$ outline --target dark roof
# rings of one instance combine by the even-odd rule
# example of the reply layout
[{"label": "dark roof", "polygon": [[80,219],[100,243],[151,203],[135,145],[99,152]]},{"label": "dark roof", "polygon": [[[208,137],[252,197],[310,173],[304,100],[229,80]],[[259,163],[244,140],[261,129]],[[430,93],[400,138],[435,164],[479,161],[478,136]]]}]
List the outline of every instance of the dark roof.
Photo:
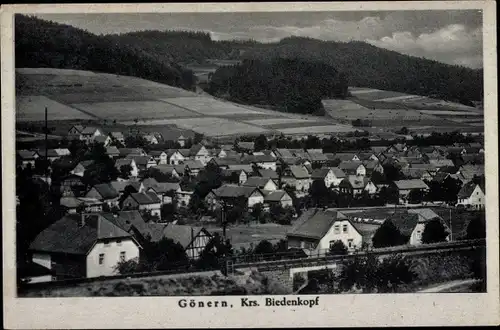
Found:
[{"label": "dark roof", "polygon": [[94,134],[95,131],[99,129],[96,127],[88,126],[84,128],[81,132],[83,134]]},{"label": "dark roof", "polygon": [[318,168],[320,169],[315,169],[312,171],[311,178],[314,180],[323,179],[327,176],[330,171],[330,169],[328,168]]},{"label": "dark roof", "polygon": [[[463,185],[459,192],[457,196],[459,198],[469,198],[478,184],[475,183],[471,181]],[[484,187],[481,187],[480,185],[481,190],[484,192]]]},{"label": "dark roof", "polygon": [[127,211],[121,211],[114,213],[104,213],[101,215],[109,221],[121,228],[126,232],[130,232],[132,226],[136,228],[144,237],[149,233],[149,229],[144,219],[138,210],[131,210]]},{"label": "dark roof", "polygon": [[144,153],[143,149],[139,148],[120,148],[118,149],[120,156],[126,156],[131,155],[131,156],[135,155],[139,156],[143,154],[145,154]]},{"label": "dark roof", "polygon": [[386,219],[389,220],[397,227],[402,234],[406,236],[410,236],[418,222],[419,218],[418,214],[411,213],[405,212],[396,212]]},{"label": "dark roof", "polygon": [[335,210],[329,209],[325,210],[313,209],[309,209],[302,214],[288,233],[287,236],[296,236],[316,239],[319,240],[326,234],[336,220],[341,219],[347,219],[343,214]]},{"label": "dark roof", "polygon": [[226,184],[212,191],[216,196],[230,198],[242,197],[246,197],[248,198],[253,192],[257,190],[258,192],[258,189],[254,187],[238,186],[236,185]]},{"label": "dark roof", "polygon": [[203,145],[198,143],[198,144],[193,145],[189,150],[189,154],[192,156],[194,156],[198,154],[203,147],[204,149],[204,146]]},{"label": "dark roof", "polygon": [[169,191],[176,191],[180,188],[180,184],[179,183],[161,182],[147,189],[153,189],[156,193],[162,194],[165,193]]},{"label": "dark roof", "polygon": [[241,161],[241,162],[246,163],[272,163],[276,162],[276,159],[270,155],[249,155],[247,156],[242,158]]},{"label": "dark roof", "polygon": [[425,183],[423,180],[417,179],[412,179],[408,180],[402,180],[394,181],[394,183],[398,189],[402,190],[421,189],[427,189],[429,188]]},{"label": "dark roof", "polygon": [[355,153],[336,153],[335,156],[336,159],[340,159],[342,161],[352,161],[355,156],[357,156],[357,154]]},{"label": "dark roof", "polygon": [[357,170],[359,166],[364,166],[362,162],[358,161],[342,161],[339,165],[338,167],[343,170]]},{"label": "dark roof", "polygon": [[298,165],[290,165],[289,168],[290,172],[294,178],[298,179],[309,178],[310,176],[306,169],[302,166]]},{"label": "dark roof", "polygon": [[110,147],[106,147],[106,153],[109,155],[119,155],[120,153],[117,147],[115,146],[108,146]]},{"label": "dark roof", "polygon": [[18,156],[22,159],[30,160],[35,159],[35,153],[34,151],[24,150],[18,150],[17,153]]},{"label": "dark roof", "polygon": [[67,208],[76,208],[80,205],[83,204],[83,201],[79,200],[80,199],[73,197],[70,196],[66,197],[61,197],[60,200],[60,205]]},{"label": "dark roof", "polygon": [[194,237],[199,234],[200,231],[205,230],[203,227],[197,227],[186,225],[182,225],[168,224],[163,230],[163,237],[169,238],[181,244],[185,249],[191,244]]},{"label": "dark roof", "polygon": [[95,188],[102,197],[104,199],[110,199],[118,197],[118,192],[114,189],[112,185],[108,183],[105,183],[101,184],[97,184],[92,187]]},{"label": "dark roof", "polygon": [[264,188],[265,185],[269,182],[270,178],[256,177],[251,177],[247,179],[243,185],[243,186],[250,187]]},{"label": "dark roof", "polygon": [[366,223],[354,221],[350,221],[354,228],[359,232],[362,237],[363,242],[369,242],[371,241],[373,236],[376,231],[380,226],[380,224],[370,223]]},{"label": "dark roof", "polygon": [[203,169],[204,167],[203,163],[199,160],[186,160],[185,162],[184,160],[184,165],[190,169],[193,170],[199,169]]},{"label": "dark roof", "polygon": [[150,150],[148,153],[148,155],[155,157],[157,157],[161,156],[161,154],[165,153],[166,155],[166,152],[161,150]]},{"label": "dark roof", "polygon": [[340,168],[336,167],[332,167],[331,169],[334,174],[337,178],[342,178],[346,177],[346,175]]},{"label": "dark roof", "polygon": [[77,214],[70,214],[62,218],[41,232],[30,245],[30,250],[57,253],[80,254],[86,254],[93,245],[95,241],[103,239],[111,238],[130,237],[130,234],[98,214],[85,215],[85,224],[81,227],[81,215]]},{"label": "dark roof", "polygon": [[276,181],[279,177],[275,170],[268,169],[258,169],[258,173],[261,177],[266,178],[276,179]]},{"label": "dark roof", "polygon": [[268,202],[279,202],[286,194],[287,196],[287,192],[283,190],[275,190],[277,191],[272,191],[268,193],[265,197],[265,201]]},{"label": "dark roof", "polygon": [[156,163],[156,161],[149,156],[142,156],[128,155],[127,158],[132,159],[134,160],[137,166],[141,166],[144,167],[152,160]]},{"label": "dark roof", "polygon": [[109,137],[106,135],[99,135],[94,138],[95,141],[101,143],[105,143],[106,141]]},{"label": "dark roof", "polygon": [[147,193],[131,193],[130,195],[138,204],[143,205],[159,203],[161,202],[156,195],[156,194],[149,192],[145,192]]}]

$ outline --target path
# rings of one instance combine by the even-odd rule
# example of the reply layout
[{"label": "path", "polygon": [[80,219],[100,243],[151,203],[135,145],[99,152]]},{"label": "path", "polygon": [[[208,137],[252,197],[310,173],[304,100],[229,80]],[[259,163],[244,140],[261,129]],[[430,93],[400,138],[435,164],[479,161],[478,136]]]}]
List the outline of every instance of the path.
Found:
[{"label": "path", "polygon": [[457,280],[448,282],[435,286],[419,291],[417,292],[420,293],[436,293],[451,289],[455,287],[460,286],[471,284],[478,282],[480,280],[474,279],[466,279],[464,280]]}]

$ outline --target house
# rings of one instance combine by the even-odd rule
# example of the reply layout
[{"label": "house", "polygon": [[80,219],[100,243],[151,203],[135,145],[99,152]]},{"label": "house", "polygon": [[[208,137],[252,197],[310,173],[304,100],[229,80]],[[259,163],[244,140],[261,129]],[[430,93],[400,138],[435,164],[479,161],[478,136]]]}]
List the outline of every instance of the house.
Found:
[{"label": "house", "polygon": [[271,179],[270,178],[254,177],[249,177],[243,184],[244,187],[253,187],[261,189],[268,191],[276,191],[278,188],[277,184]]},{"label": "house", "polygon": [[85,185],[83,181],[81,176],[70,174],[61,179],[59,183],[59,190],[61,193],[62,197],[72,196],[73,197],[78,197],[82,196],[85,192]]},{"label": "house", "polygon": [[35,168],[35,161],[38,157],[39,159],[39,154],[37,152],[28,150],[18,150],[16,153],[16,159],[18,164],[23,168],[26,168],[30,163],[31,168]]},{"label": "house", "polygon": [[370,176],[375,172],[379,172],[377,173],[382,174],[384,173],[384,169],[381,163],[377,160],[371,160],[363,163],[364,166],[366,170],[366,175]]},{"label": "house", "polygon": [[146,188],[146,192],[151,192],[155,193],[160,200],[162,204],[169,204],[173,203],[173,199],[176,194],[182,191],[180,187],[179,183],[161,182]]},{"label": "house", "polygon": [[[113,188],[117,191],[120,196],[125,192],[127,187],[131,186],[132,187],[134,192],[142,192],[146,189],[142,182],[130,180],[125,180],[123,181],[111,181],[110,183]],[[131,192],[130,188],[129,189]]]},{"label": "house", "polygon": [[273,149],[273,151],[277,158],[292,158],[294,157],[291,152],[287,149],[279,148],[275,148],[277,149]]},{"label": "house", "polygon": [[484,166],[478,165],[462,165],[459,169],[457,173],[457,178],[461,180],[464,184],[474,179],[474,177],[481,177],[485,175],[484,169],[485,170]]},{"label": "house", "polygon": [[227,151],[221,148],[214,148],[210,150],[210,152],[211,156],[217,158],[223,158],[227,157]]},{"label": "house", "polygon": [[308,156],[307,158],[311,163],[312,164],[322,165],[326,164],[328,160],[327,156],[322,153],[316,152],[308,152],[307,155]]},{"label": "house", "polygon": [[181,147],[181,148],[185,146],[187,139],[182,135],[180,135],[177,139],[177,141]]},{"label": "house", "polygon": [[73,196],[64,196],[60,198],[60,200],[59,205],[64,209],[66,213],[71,214],[77,213],[77,209],[82,205],[85,203],[81,200]]},{"label": "house", "polygon": [[282,190],[276,190],[272,191],[262,191],[265,195],[264,199],[264,203],[270,206],[271,205],[275,204],[275,205],[279,204],[282,207],[293,207],[293,201],[291,197],[286,191]]},{"label": "house", "polygon": [[94,136],[93,142],[96,143],[100,143],[104,145],[105,147],[109,146],[112,141],[111,137],[108,135],[99,135],[95,137]]},{"label": "house", "polygon": [[93,142],[96,137],[104,134],[98,129],[100,128],[88,126],[82,130],[80,139],[85,141],[88,143]]},{"label": "house", "polygon": [[309,190],[311,184],[311,180],[310,176],[308,172],[304,166],[297,165],[293,165],[284,169],[283,172],[282,179],[283,185],[288,185],[294,187],[296,191],[300,191],[304,192]]},{"label": "house", "polygon": [[127,261],[139,257],[140,245],[131,235],[99,214],[68,214],[48,227],[39,234],[30,245],[29,249],[32,254],[32,262],[51,270],[57,279],[95,277],[117,275],[116,265],[120,262]]},{"label": "house", "polygon": [[139,171],[144,171],[150,168],[150,167],[154,167],[158,165],[157,164],[154,158],[150,156],[128,156],[125,158],[132,159],[133,159]]},{"label": "house", "polygon": [[205,198],[205,200],[211,209],[213,209],[219,205],[220,205],[219,201],[223,201],[228,204],[234,205],[240,202],[244,203],[248,208],[252,208],[255,204],[264,203],[264,194],[258,188],[254,187],[248,187],[235,185],[225,184],[218,188],[211,191]]},{"label": "house", "polygon": [[175,178],[180,178],[184,173],[184,168],[182,168],[182,171],[183,172],[179,173],[175,165],[159,165],[155,167],[154,166],[154,170],[158,170],[160,172],[164,174],[172,175]]},{"label": "house", "polygon": [[118,206],[118,202],[119,194],[113,187],[110,183],[104,183],[100,184],[95,184],[85,195],[86,198],[90,198],[101,201],[101,202],[105,203],[110,207],[114,206]]},{"label": "house", "polygon": [[236,170],[222,169],[221,171],[222,181],[225,183],[230,183],[237,184],[241,185],[245,183],[248,178],[248,174],[243,170]]},{"label": "house", "polygon": [[370,179],[366,177],[353,175],[348,175],[338,186],[341,193],[347,194],[355,196],[360,194],[364,192],[364,191],[371,195],[375,194],[377,192],[377,188]]},{"label": "house", "polygon": [[145,134],[144,136],[143,134],[143,139],[148,143],[152,145],[158,144],[159,142],[158,137],[154,134]]},{"label": "house", "polygon": [[36,151],[36,154],[38,154],[34,157],[43,159],[47,158],[50,162],[52,162],[61,158],[63,155],[56,150],[58,149],[46,149],[48,150],[42,149],[40,149]]},{"label": "house", "polygon": [[98,200],[93,198],[79,197],[79,201],[80,200],[83,202],[84,212],[89,213],[93,213],[102,212],[103,208],[104,202]]},{"label": "house", "polygon": [[82,131],[83,133],[84,127],[81,125],[73,125],[68,131],[67,136],[68,140],[83,140]]},{"label": "house", "polygon": [[198,161],[205,166],[210,160],[212,158],[209,151],[201,144],[195,144],[189,150],[190,158],[196,161]]},{"label": "house", "polygon": [[125,140],[124,136],[122,132],[116,131],[118,132],[111,132],[109,135],[113,141],[117,141],[121,143],[121,144],[125,144]]},{"label": "house", "polygon": [[311,178],[314,182],[314,180],[319,180],[324,182],[326,187],[331,188],[334,184],[334,182],[336,178],[331,168],[321,168],[319,169],[315,169],[312,171]]},{"label": "house", "polygon": [[234,148],[240,152],[251,154],[254,150],[255,149],[255,145],[254,142],[248,142],[240,141],[236,143],[236,148]]},{"label": "house", "polygon": [[433,179],[433,175],[426,170],[425,169],[415,168],[404,168],[406,169],[401,169],[401,173],[408,179],[420,179],[425,181],[429,181]]},{"label": "house", "polygon": [[393,184],[396,188],[398,192],[401,199],[406,199],[411,191],[415,191],[415,190],[419,191],[426,192],[430,189],[429,188],[425,182],[419,179],[411,179],[409,180],[402,180],[394,181]]},{"label": "house", "polygon": [[416,209],[409,209],[407,214],[415,214],[419,217],[416,225],[410,235],[409,242],[410,245],[418,245],[422,244],[421,238],[426,224],[430,221],[435,219],[439,220],[448,231],[451,232],[446,222],[436,213],[432,209],[426,208],[420,208]]},{"label": "house", "polygon": [[177,205],[179,207],[186,207],[190,204],[191,198],[194,192],[195,191],[191,190],[185,189],[181,187],[180,189],[176,191],[176,195]]},{"label": "house", "polygon": [[276,181],[279,179],[279,175],[276,172],[276,171],[268,169],[258,169],[257,171],[257,175],[264,178],[269,178]]},{"label": "house", "polygon": [[242,170],[246,172],[248,175],[253,174],[254,171],[252,165],[250,164],[234,164],[232,165],[228,165],[227,168],[229,170]]},{"label": "house", "polygon": [[82,177],[84,176],[85,170],[89,168],[90,166],[94,164],[94,161],[92,160],[86,160],[79,162],[70,172],[71,174],[76,175]]},{"label": "house", "polygon": [[141,156],[145,156],[147,155],[145,151],[141,148],[118,148],[119,152],[119,157],[130,157]]},{"label": "house", "polygon": [[120,153],[117,147],[115,146],[108,146],[110,147],[106,147],[106,153],[109,157],[113,159],[119,157],[120,155]]},{"label": "house", "polygon": [[203,227],[195,227],[187,225],[178,225],[169,223],[160,231],[160,235],[153,236],[152,241],[157,241],[162,238],[166,238],[171,239],[175,242],[180,244],[184,249],[188,258],[195,260],[199,258],[201,254],[207,247],[213,236]]},{"label": "house", "polygon": [[475,183],[471,181],[463,185],[457,196],[458,197],[457,206],[462,206],[466,208],[479,209],[484,209],[485,205],[485,189],[484,185]]},{"label": "house", "polygon": [[185,159],[189,157],[185,157],[179,150],[170,150],[167,152],[168,162],[169,164],[174,165],[178,165],[184,162]]},{"label": "house", "polygon": [[356,153],[336,153],[334,157],[342,162],[346,161],[353,161],[357,162],[361,161],[361,160]]},{"label": "house", "polygon": [[270,155],[250,155],[241,159],[242,164],[243,163],[252,164],[257,167],[260,168],[276,171],[276,159]]},{"label": "house", "polygon": [[139,170],[136,164],[134,159],[130,158],[120,158],[115,160],[115,168],[120,172],[122,171],[122,167],[125,166],[130,166],[130,171],[129,175],[132,177],[137,177],[139,172]]},{"label": "house", "polygon": [[435,168],[439,169],[445,167],[449,167],[449,166],[453,167],[454,165],[453,161],[449,159],[430,159],[429,162],[429,164],[433,165]]},{"label": "house", "polygon": [[146,212],[150,212],[152,216],[156,216],[161,220],[161,201],[156,194],[157,193],[151,192],[141,193],[132,193],[123,201],[122,206],[123,209],[128,210],[138,209],[140,211]]},{"label": "house", "polygon": [[358,161],[343,161],[339,164],[338,168],[340,169],[348,175],[352,175],[365,176],[366,174],[366,169],[362,162]]},{"label": "house", "polygon": [[295,223],[291,230],[287,234],[288,249],[293,248],[297,248],[306,249],[312,252],[324,253],[328,251],[333,244],[338,240],[342,241],[349,251],[353,251],[362,248],[364,241],[364,237],[371,237],[378,226],[379,225],[373,224],[370,229],[364,227],[362,232],[356,227],[356,223],[352,221],[342,213],[334,209],[309,209],[303,213]]},{"label": "house", "polygon": [[159,150],[152,150],[150,151],[149,151],[148,155],[154,158],[154,159],[158,165],[163,164],[161,165],[168,164],[168,157],[166,152]]},{"label": "house", "polygon": [[186,160],[184,163],[185,167],[188,172],[190,176],[197,176],[200,171],[205,167],[204,162],[203,164],[201,160]]}]

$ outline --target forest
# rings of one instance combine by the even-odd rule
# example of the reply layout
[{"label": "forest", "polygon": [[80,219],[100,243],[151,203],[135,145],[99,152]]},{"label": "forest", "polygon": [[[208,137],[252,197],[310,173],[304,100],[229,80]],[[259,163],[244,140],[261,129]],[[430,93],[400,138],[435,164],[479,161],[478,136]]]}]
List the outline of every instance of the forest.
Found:
[{"label": "forest", "polygon": [[241,103],[270,105],[281,111],[294,113],[317,114],[322,114],[321,98],[343,98],[347,97],[348,81],[346,75],[325,63],[293,59],[276,58],[268,62],[253,60],[246,60],[240,65],[219,68],[214,74],[207,91],[215,96],[226,97],[233,101]]},{"label": "forest", "polygon": [[260,43],[252,40],[242,41],[213,41],[209,33],[188,31],[140,31],[123,34],[105,35],[98,36],[76,28],[43,20],[33,17],[16,15],[16,67],[49,67],[98,71],[135,76],[189,89],[193,88],[196,83],[195,78],[191,71],[182,67],[191,64],[205,64],[208,59],[257,60],[270,63],[277,58],[306,61],[331,66],[348,77],[350,86],[374,88],[427,96],[471,105],[471,101],[481,101],[483,96],[483,74],[482,69],[475,70],[459,66],[448,65],[435,61],[406,55],[373,46],[359,41],[345,42],[325,41],[301,37],[289,37],[274,43]]},{"label": "forest", "polygon": [[116,36],[109,35],[98,36],[80,29],[24,15],[15,15],[15,44],[16,68],[27,67],[34,68],[41,67],[95,71],[123,75],[134,76],[191,90],[195,87],[196,81],[192,72],[171,61],[157,53],[144,49],[137,43],[129,43]]}]

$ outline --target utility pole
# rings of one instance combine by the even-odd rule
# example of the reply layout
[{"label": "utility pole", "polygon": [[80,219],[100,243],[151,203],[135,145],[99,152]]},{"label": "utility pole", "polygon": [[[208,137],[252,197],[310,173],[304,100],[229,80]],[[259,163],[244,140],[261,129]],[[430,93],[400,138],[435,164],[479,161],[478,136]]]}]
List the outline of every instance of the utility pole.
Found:
[{"label": "utility pole", "polygon": [[454,240],[453,239],[452,225],[451,214],[452,210],[450,206],[449,212],[449,216],[450,232],[450,241]]},{"label": "utility pole", "polygon": [[48,183],[49,170],[48,163],[49,165],[48,158],[48,110],[46,106],[45,108],[45,168],[46,182]]}]

